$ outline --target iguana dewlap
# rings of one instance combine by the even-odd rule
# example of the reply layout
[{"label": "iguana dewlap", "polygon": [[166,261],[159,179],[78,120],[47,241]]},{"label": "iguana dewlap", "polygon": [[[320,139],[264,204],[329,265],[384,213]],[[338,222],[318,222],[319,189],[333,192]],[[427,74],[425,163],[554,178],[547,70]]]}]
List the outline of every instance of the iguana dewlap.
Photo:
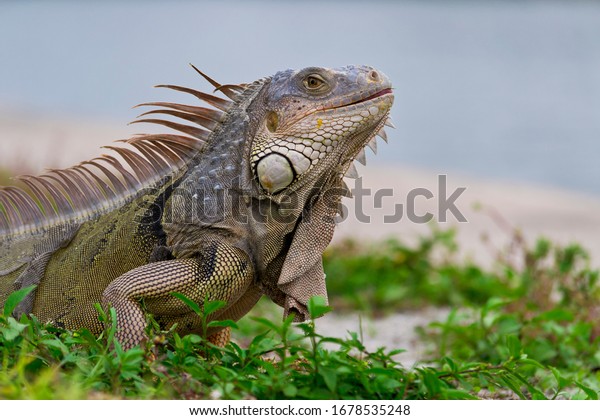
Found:
[{"label": "iguana dewlap", "polygon": [[[375,134],[386,139],[384,129],[393,100],[391,83],[384,74],[368,66],[350,66],[334,69],[312,67],[299,70],[287,70],[249,84],[221,85],[201,73],[216,89],[213,95],[178,86],[162,86],[193,95],[211,107],[160,102],[142,104],[155,107],[136,122],[163,124],[179,133],[138,135],[126,141],[125,147],[109,147],[114,153],[36,177],[20,177],[27,190],[0,186],[0,307],[11,292],[34,284],[38,287],[17,307],[15,315],[32,313],[42,321],[72,329],[84,327],[97,334],[104,329],[93,306],[97,301],[116,308],[119,340],[126,349],[140,343],[145,337],[146,313],[151,313],[164,329],[176,324],[179,333],[200,332],[200,319],[172,293],[179,292],[201,304],[207,299],[228,303],[214,318],[237,320],[249,311],[264,293],[284,309],[284,316],[293,312],[297,321],[306,320],[308,299],[315,295],[327,296],[321,255],[332,237],[340,199],[347,192],[341,177],[355,175],[354,160],[364,161],[364,146],[375,147]],[[211,330],[213,341],[221,341],[225,334]]]}]

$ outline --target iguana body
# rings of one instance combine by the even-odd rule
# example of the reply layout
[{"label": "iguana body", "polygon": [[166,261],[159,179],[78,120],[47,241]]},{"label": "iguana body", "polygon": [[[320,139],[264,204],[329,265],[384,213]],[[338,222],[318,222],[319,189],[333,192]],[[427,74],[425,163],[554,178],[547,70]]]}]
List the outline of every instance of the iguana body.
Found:
[{"label": "iguana body", "polygon": [[351,66],[338,69],[309,68],[298,71],[288,70],[247,85],[221,85],[201,74],[230,100],[173,85],[166,87],[192,94],[215,108],[165,103],[144,104],[162,107],[145,114],[166,114],[183,119],[184,123],[154,119],[138,120],[162,124],[179,131],[183,135],[140,135],[128,140],[129,148],[111,147],[127,165],[108,155],[38,177],[23,177],[30,193],[13,187],[0,188],[0,306],[12,291],[34,284],[37,288],[16,310],[16,315],[33,313],[39,320],[70,328],[85,327],[98,334],[103,327],[92,304],[99,302],[116,307],[119,340],[126,349],[144,340],[145,312],[151,313],[165,329],[177,322],[179,333],[199,332],[199,318],[173,292],[182,293],[201,304],[205,299],[226,301],[227,306],[214,316],[219,319],[240,319],[264,293],[300,321],[307,318],[306,304],[312,295],[327,296],[321,257],[332,236],[339,201],[344,191],[342,177],[378,132],[381,136],[393,99],[389,79],[370,67]]}]

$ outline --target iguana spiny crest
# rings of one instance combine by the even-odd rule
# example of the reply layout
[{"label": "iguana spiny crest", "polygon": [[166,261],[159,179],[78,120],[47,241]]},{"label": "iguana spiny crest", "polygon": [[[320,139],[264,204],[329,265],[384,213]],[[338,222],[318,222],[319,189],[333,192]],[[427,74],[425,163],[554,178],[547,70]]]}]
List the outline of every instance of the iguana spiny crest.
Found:
[{"label": "iguana spiny crest", "polygon": [[[193,95],[213,107],[160,102],[141,104],[160,108],[144,113],[145,118],[137,121],[161,124],[176,130],[181,134],[139,135],[126,141],[129,147],[110,147],[120,159],[107,154],[65,170],[55,170],[39,177],[22,177],[30,193],[14,187],[0,188],[0,304],[12,290],[37,284],[37,289],[16,309],[16,313],[32,313],[44,321],[71,328],[85,327],[97,333],[102,329],[92,304],[101,300],[117,309],[118,337],[127,348],[144,340],[145,313],[151,313],[165,328],[177,323],[179,333],[199,332],[198,318],[172,294],[180,291],[201,304],[206,299],[226,301],[226,307],[215,316],[220,319],[240,319],[264,293],[299,320],[307,319],[307,300],[314,295],[326,295],[321,256],[332,237],[337,206],[345,190],[342,175],[356,176],[352,161],[356,158],[364,163],[364,145],[375,149],[375,134],[386,139],[384,129],[393,100],[389,79],[369,66],[350,66],[337,69],[311,68],[284,71],[250,84],[221,85],[200,72],[226,99],[180,86],[162,86]],[[158,114],[179,118],[182,122],[147,117]],[[213,341],[222,342],[221,332],[213,330]]]}]

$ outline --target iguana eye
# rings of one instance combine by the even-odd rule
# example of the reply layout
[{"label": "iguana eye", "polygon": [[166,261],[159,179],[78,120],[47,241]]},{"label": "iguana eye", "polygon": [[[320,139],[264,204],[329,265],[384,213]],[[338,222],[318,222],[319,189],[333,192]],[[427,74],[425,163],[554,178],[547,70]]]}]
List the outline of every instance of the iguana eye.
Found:
[{"label": "iguana eye", "polygon": [[323,89],[326,85],[325,81],[322,77],[317,74],[311,74],[304,78],[303,83],[305,87],[309,90],[314,91]]}]

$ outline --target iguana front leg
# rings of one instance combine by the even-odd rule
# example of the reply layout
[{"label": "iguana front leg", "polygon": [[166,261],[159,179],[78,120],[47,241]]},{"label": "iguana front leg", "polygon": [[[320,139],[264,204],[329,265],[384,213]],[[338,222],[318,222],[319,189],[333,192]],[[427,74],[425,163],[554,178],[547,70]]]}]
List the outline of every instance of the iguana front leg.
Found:
[{"label": "iguana front leg", "polygon": [[199,331],[201,324],[199,317],[183,302],[171,294],[178,291],[201,305],[207,299],[225,301],[229,306],[237,301],[251,285],[254,274],[253,266],[247,254],[239,249],[228,245],[212,243],[198,253],[198,257],[155,262],[134,269],[122,275],[109,284],[103,294],[103,303],[114,307],[116,311],[118,329],[116,337],[125,349],[133,347],[146,338],[145,332],[146,322],[141,303],[143,299],[145,310],[152,314],[163,323],[171,324],[178,321],[178,331]]}]

